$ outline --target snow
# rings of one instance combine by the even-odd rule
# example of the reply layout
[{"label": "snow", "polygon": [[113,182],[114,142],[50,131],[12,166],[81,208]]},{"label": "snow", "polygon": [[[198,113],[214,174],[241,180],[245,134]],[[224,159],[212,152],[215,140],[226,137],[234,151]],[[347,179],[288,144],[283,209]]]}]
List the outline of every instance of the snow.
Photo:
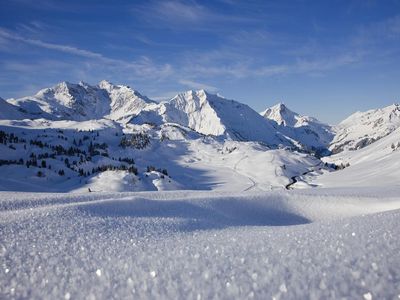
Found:
[{"label": "snow", "polygon": [[393,299],[400,295],[400,243],[397,235],[400,222],[399,188],[376,189],[319,189],[289,192],[229,193],[184,191],[176,192],[56,194],[0,193],[0,224],[2,233],[0,237],[0,278],[2,298],[160,298],[230,299],[235,298],[281,299],[306,298],[312,299],[343,298],[359,299],[365,297]]},{"label": "snow", "polygon": [[268,108],[259,114],[268,119],[274,120],[276,122],[280,125],[288,126],[293,127],[297,127],[303,125],[298,121],[302,121],[299,115],[290,110],[282,103],[279,103],[274,106],[269,108]]},{"label": "snow", "polygon": [[320,154],[326,155],[328,151],[327,150],[329,143],[333,140],[334,135],[332,127],[326,124],[322,123],[316,119],[308,116],[302,116],[292,111],[282,103],[279,103],[272,107],[271,107],[260,113],[266,119],[271,120],[277,123],[277,129],[293,141],[296,145],[309,151],[316,151]]},{"label": "snow", "polygon": [[[37,155],[53,152],[47,148],[42,149],[30,144],[29,140],[38,140],[53,146],[61,145],[66,148],[70,147],[73,140],[77,141],[82,140],[84,136],[90,136],[94,143],[108,144],[107,153],[112,157],[94,156],[90,161],[79,163],[79,167],[87,171],[102,165],[119,166],[118,157],[131,157],[139,171],[138,178],[116,171],[82,177],[66,168],[63,162],[67,157],[70,161],[80,161],[80,157],[57,155],[55,159],[46,159],[52,166],[52,170],[44,170],[32,167],[28,170],[24,165],[0,166],[0,186],[2,190],[62,192],[80,192],[90,190],[103,191],[106,184],[112,192],[180,189],[230,191],[283,189],[289,183],[292,176],[300,175],[314,165],[318,164],[318,160],[310,155],[285,149],[273,149],[255,142],[244,142],[221,140],[211,137],[205,137],[187,128],[174,124],[165,124],[158,129],[139,127],[150,136],[150,143],[145,149],[123,148],[119,146],[123,133],[130,134],[138,128],[123,127],[118,123],[106,119],[77,122],[78,121],[52,121],[39,119],[37,120],[12,121],[6,120],[0,121],[0,129],[26,139],[28,143],[14,143],[13,149],[6,145],[0,144],[3,159],[17,160],[23,158],[25,163],[33,152]],[[147,166],[154,166],[158,169],[166,169],[170,176],[162,178],[159,173],[147,174]],[[86,140],[81,146],[75,146],[86,152],[90,140]],[[65,177],[60,177],[57,172],[63,168],[67,173]],[[43,171],[45,176],[40,178],[35,175],[39,171]],[[66,139],[60,139],[60,135]]]},{"label": "snow", "polygon": [[92,86],[86,83],[82,82],[75,84],[67,82],[62,82],[50,88],[45,88],[33,96],[7,100],[10,106],[21,109],[26,112],[25,118],[40,117],[52,120],[60,119],[74,121],[83,121],[106,118],[124,123],[128,122],[131,118],[139,113],[146,106],[155,103],[129,87],[120,85],[114,85],[111,83],[103,80],[98,85]]},{"label": "snow", "polygon": [[147,124],[145,123],[160,125],[163,123],[175,123],[182,126],[190,128],[201,134],[242,141],[253,141],[262,142],[268,145],[276,147],[280,145],[292,146],[291,142],[276,130],[271,122],[263,118],[247,105],[231,100],[226,99],[220,96],[211,94],[203,90],[197,91],[189,91],[179,94],[170,100],[162,102],[156,106],[150,106],[143,110],[140,115],[133,119],[134,124]]},{"label": "snow", "polygon": [[336,133],[334,138],[329,148],[335,153],[345,150],[353,150],[360,149],[389,134],[400,127],[400,109],[399,104],[394,104],[383,108],[371,110],[364,112],[357,112],[353,114],[339,124],[334,129]]},{"label": "snow", "polygon": [[326,161],[337,165],[344,164],[342,165],[350,164],[343,170],[332,172],[325,172],[321,175],[315,176],[315,173],[308,181],[316,185],[326,187],[359,186],[359,187],[378,186],[400,186],[400,127],[390,134],[371,144],[363,148],[356,151],[344,151],[329,157],[323,159]]},{"label": "snow", "polygon": [[127,86],[121,85],[116,85],[104,80],[99,83],[99,88],[107,91],[111,100],[111,112],[106,118],[119,121],[128,122],[132,117],[137,115],[146,107],[150,104],[154,102],[136,91]]},{"label": "snow", "polygon": [[20,115],[22,115],[20,111],[18,111],[18,108],[10,104],[0,97],[0,119],[19,119],[23,116]]},{"label": "snow", "polygon": [[[201,90],[182,93],[168,101],[154,102],[130,87],[102,81],[97,85],[64,83],[39,91],[35,96],[0,101],[0,298],[67,299],[85,298],[226,299],[242,298],[271,299],[389,299],[400,298],[400,242],[398,238],[400,221],[400,126],[398,105],[353,115],[334,128],[310,117],[300,115],[279,104],[259,114],[246,105]],[[328,145],[331,151],[339,153],[319,159],[320,155],[329,155]],[[342,170],[333,171],[335,166],[347,166]]]}]

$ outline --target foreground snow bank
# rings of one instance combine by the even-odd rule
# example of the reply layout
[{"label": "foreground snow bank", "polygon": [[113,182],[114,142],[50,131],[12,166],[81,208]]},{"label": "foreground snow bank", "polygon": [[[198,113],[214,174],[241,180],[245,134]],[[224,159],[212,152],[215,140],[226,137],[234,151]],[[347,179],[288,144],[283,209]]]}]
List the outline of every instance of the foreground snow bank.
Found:
[{"label": "foreground snow bank", "polygon": [[400,189],[349,190],[325,189],[285,192],[242,193],[192,192],[188,191],[148,193],[60,194],[0,193],[0,273],[1,297],[58,298],[119,298],[123,297],[148,298],[272,298],[336,298],[345,296],[351,298],[394,298],[400,295],[400,242],[398,238],[400,221]]}]

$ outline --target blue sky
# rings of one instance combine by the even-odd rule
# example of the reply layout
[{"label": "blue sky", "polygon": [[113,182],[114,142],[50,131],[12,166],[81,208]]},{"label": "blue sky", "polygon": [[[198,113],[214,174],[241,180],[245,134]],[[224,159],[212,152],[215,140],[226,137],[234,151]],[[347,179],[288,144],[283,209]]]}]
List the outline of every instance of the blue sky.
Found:
[{"label": "blue sky", "polygon": [[0,4],[0,96],[4,98],[32,95],[40,89],[64,81],[77,82],[81,80],[93,84],[105,79],[117,84],[127,84],[155,100],[168,98],[181,91],[202,88],[245,103],[259,111],[280,101],[299,113],[312,115],[326,122],[336,123],[355,111],[379,107],[400,101],[400,0],[340,0],[240,1],[232,0],[198,1],[102,1],[2,0]]}]

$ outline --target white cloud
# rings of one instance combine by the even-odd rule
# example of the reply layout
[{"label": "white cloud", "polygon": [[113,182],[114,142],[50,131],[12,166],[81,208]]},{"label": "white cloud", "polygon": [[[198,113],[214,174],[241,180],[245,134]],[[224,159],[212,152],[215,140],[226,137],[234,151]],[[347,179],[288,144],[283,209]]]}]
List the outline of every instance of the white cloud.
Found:
[{"label": "white cloud", "polygon": [[179,83],[191,89],[204,89],[210,92],[217,92],[218,90],[219,89],[213,86],[198,82],[190,80],[181,79],[180,81],[179,79]]},{"label": "white cloud", "polygon": [[86,65],[90,67],[107,68],[114,71],[129,72],[136,76],[140,76],[143,78],[159,79],[171,75],[173,72],[173,67],[169,64],[163,64],[159,65],[155,63],[149,58],[144,56],[140,57],[133,61],[126,61],[107,57],[100,53],[67,45],[58,44],[46,42],[40,40],[23,37],[13,32],[0,28],[0,40],[11,40],[46,49],[53,50],[89,59],[97,63],[94,63],[87,60]]},{"label": "white cloud", "polygon": [[92,58],[105,59],[101,54],[85,50],[70,46],[44,42],[40,40],[27,38],[21,36],[15,33],[0,28],[0,37],[11,40],[17,41],[36,46],[43,48],[61,51],[67,53],[76,55],[84,57]]},{"label": "white cloud", "polygon": [[169,26],[183,30],[211,30],[215,33],[223,29],[221,26],[216,26],[217,24],[221,25],[221,23],[252,23],[256,22],[253,18],[249,18],[238,15],[227,14],[222,11],[219,12],[204,5],[198,4],[202,2],[190,1],[171,0],[152,0],[143,5],[135,5],[132,7],[132,11],[136,16],[140,16],[142,20],[150,24],[155,27],[165,26]]},{"label": "white cloud", "polygon": [[204,7],[194,2],[190,4],[189,3],[185,3],[178,1],[162,1],[156,4],[153,8],[155,13],[159,17],[168,21],[177,22],[183,22],[181,21],[190,22],[196,22],[201,20],[207,17],[209,13]]}]

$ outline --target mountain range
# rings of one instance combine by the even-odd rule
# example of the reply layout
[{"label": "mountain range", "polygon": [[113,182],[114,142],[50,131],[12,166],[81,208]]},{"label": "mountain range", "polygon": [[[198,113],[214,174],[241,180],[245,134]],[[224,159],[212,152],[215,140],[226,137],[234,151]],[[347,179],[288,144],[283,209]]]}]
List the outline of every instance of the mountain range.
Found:
[{"label": "mountain range", "polygon": [[149,124],[159,126],[165,123],[175,123],[189,128],[201,134],[221,137],[237,140],[262,142],[271,146],[278,145],[296,147],[310,151],[315,150],[330,150],[334,153],[347,149],[352,150],[361,148],[385,136],[400,126],[400,108],[398,104],[394,104],[385,108],[355,113],[336,126],[325,124],[312,117],[299,115],[291,110],[281,103],[266,109],[259,114],[248,106],[233,100],[229,100],[217,95],[211,94],[204,90],[182,92],[168,101],[157,102],[150,99],[128,86],[116,85],[104,80],[93,86],[83,82],[77,84],[62,82],[53,87],[40,90],[36,95],[15,99],[0,99],[0,118],[5,119],[36,119],[85,121],[96,119],[108,119],[123,124],[131,123],[140,125]]},{"label": "mountain range", "polygon": [[[182,92],[169,100],[160,102],[154,101],[128,86],[113,84],[104,80],[95,85],[80,82],[76,84],[63,82],[49,88],[43,89],[34,95],[16,99],[0,99],[0,129],[4,136],[3,159],[5,164],[21,160],[28,162],[31,155],[43,157],[42,145],[52,150],[52,159],[69,160],[76,158],[75,165],[53,161],[58,167],[58,171],[67,172],[72,181],[76,173],[94,177],[98,181],[92,186],[101,186],[103,181],[112,180],[103,173],[112,167],[124,170],[134,165],[139,173],[117,179],[110,175],[119,186],[129,178],[128,182],[136,181],[135,190],[161,189],[199,189],[223,186],[227,177],[237,179],[240,190],[244,182],[248,188],[265,189],[293,184],[295,176],[314,170],[314,166],[323,164],[318,158],[335,154],[331,159],[326,159],[326,170],[339,163],[352,164],[337,157],[353,151],[358,151],[391,134],[395,134],[400,126],[400,106],[395,104],[384,108],[356,113],[335,126],[325,124],[312,117],[300,115],[292,111],[281,102],[258,113],[247,105],[203,90]],[[159,165],[177,172],[166,182],[159,179],[165,177],[161,169],[152,166]],[[53,150],[59,146],[66,148],[74,146],[69,155]],[[26,140],[25,144],[9,142],[16,136],[18,141]],[[203,173],[203,180],[200,184],[194,179]],[[3,188],[11,183],[3,182]],[[219,184],[210,184],[212,179]],[[69,185],[80,185],[75,181]]]}]

